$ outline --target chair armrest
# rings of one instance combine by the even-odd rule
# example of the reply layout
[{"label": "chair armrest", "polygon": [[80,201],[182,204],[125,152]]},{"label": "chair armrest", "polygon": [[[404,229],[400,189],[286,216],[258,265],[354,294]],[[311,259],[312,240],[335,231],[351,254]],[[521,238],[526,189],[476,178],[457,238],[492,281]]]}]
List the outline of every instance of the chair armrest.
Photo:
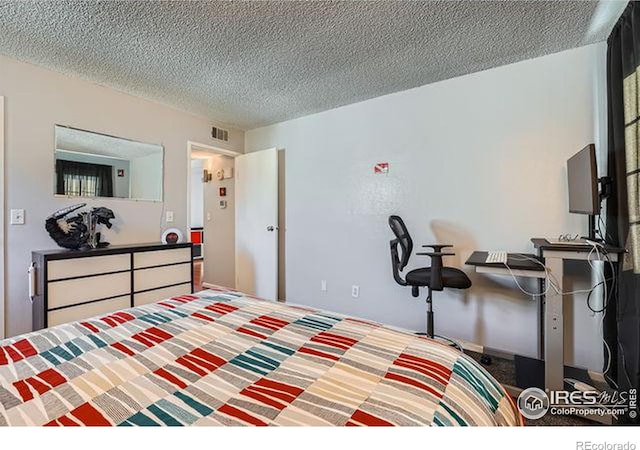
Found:
[{"label": "chair armrest", "polygon": [[434,252],[418,252],[420,253],[416,253],[416,255],[425,256],[435,257],[450,256],[455,256],[455,253]]},{"label": "chair armrest", "polygon": [[439,252],[444,248],[448,248],[453,247],[453,245],[445,244],[433,244],[429,245],[422,245],[423,249],[424,247],[433,248],[434,252]]},{"label": "chair armrest", "polygon": [[439,291],[443,290],[443,279],[442,275],[443,269],[443,256],[454,256],[454,253],[434,252],[420,252],[415,255],[427,256],[431,257],[430,278],[429,289],[432,290]]}]

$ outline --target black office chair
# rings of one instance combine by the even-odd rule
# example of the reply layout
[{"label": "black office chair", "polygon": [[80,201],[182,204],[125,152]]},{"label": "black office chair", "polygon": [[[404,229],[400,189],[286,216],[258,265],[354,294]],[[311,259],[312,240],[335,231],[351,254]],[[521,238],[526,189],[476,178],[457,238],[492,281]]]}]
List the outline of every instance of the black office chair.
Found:
[{"label": "black office chair", "polygon": [[[431,257],[431,267],[420,268],[409,271],[403,280],[400,274],[408,264],[413,247],[413,242],[403,221],[399,216],[393,215],[389,217],[389,224],[397,239],[390,241],[393,274],[395,281],[402,286],[412,286],[412,297],[419,297],[419,287],[428,287],[427,306],[427,335],[431,338],[435,338],[434,329],[434,320],[432,304],[432,297],[433,291],[441,291],[445,288],[468,289],[472,283],[465,273],[457,268],[443,266],[442,256],[453,256],[455,253],[444,253],[442,249],[452,247],[452,245],[433,244],[421,246],[431,248],[434,252],[426,252],[416,253],[416,255]],[[402,253],[397,252],[399,246]],[[443,338],[450,342],[448,338]]]}]

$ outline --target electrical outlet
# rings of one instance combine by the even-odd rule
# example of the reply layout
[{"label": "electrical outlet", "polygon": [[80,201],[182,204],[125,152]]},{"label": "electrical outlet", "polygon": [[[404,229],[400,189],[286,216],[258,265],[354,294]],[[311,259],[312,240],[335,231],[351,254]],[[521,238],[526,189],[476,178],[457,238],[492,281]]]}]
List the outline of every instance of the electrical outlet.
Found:
[{"label": "electrical outlet", "polygon": [[327,284],[326,280],[321,280],[321,290],[322,292],[326,292],[327,290]]},{"label": "electrical outlet", "polygon": [[211,221],[211,214],[212,213],[208,212],[207,211],[206,216],[207,221]]},{"label": "electrical outlet", "polygon": [[173,222],[174,220],[174,212],[172,211],[166,211],[166,222],[169,223]]},{"label": "electrical outlet", "polygon": [[10,223],[13,225],[21,225],[25,224],[25,210],[23,209],[11,209],[10,214],[11,212]]},{"label": "electrical outlet", "polygon": [[359,296],[359,286],[357,285],[352,285],[352,289],[351,294],[353,298],[358,298]]}]

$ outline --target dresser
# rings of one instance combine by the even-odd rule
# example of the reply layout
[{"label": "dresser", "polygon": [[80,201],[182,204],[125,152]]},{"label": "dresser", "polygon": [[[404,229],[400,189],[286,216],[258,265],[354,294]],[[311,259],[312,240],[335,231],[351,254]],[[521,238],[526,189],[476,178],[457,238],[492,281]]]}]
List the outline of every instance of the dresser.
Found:
[{"label": "dresser", "polygon": [[192,243],[176,244],[144,244],[73,251],[62,249],[32,252],[32,271],[33,331],[118,310],[155,302],[169,297],[193,293]]}]

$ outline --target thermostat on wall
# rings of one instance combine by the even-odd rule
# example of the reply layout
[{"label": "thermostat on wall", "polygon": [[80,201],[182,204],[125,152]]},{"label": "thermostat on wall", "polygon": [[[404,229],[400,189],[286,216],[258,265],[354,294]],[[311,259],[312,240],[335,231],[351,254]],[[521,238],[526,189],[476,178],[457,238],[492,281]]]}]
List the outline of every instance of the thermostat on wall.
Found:
[{"label": "thermostat on wall", "polygon": [[232,166],[227,168],[223,168],[218,170],[217,169],[216,176],[218,180],[229,179],[233,177],[233,170]]}]

